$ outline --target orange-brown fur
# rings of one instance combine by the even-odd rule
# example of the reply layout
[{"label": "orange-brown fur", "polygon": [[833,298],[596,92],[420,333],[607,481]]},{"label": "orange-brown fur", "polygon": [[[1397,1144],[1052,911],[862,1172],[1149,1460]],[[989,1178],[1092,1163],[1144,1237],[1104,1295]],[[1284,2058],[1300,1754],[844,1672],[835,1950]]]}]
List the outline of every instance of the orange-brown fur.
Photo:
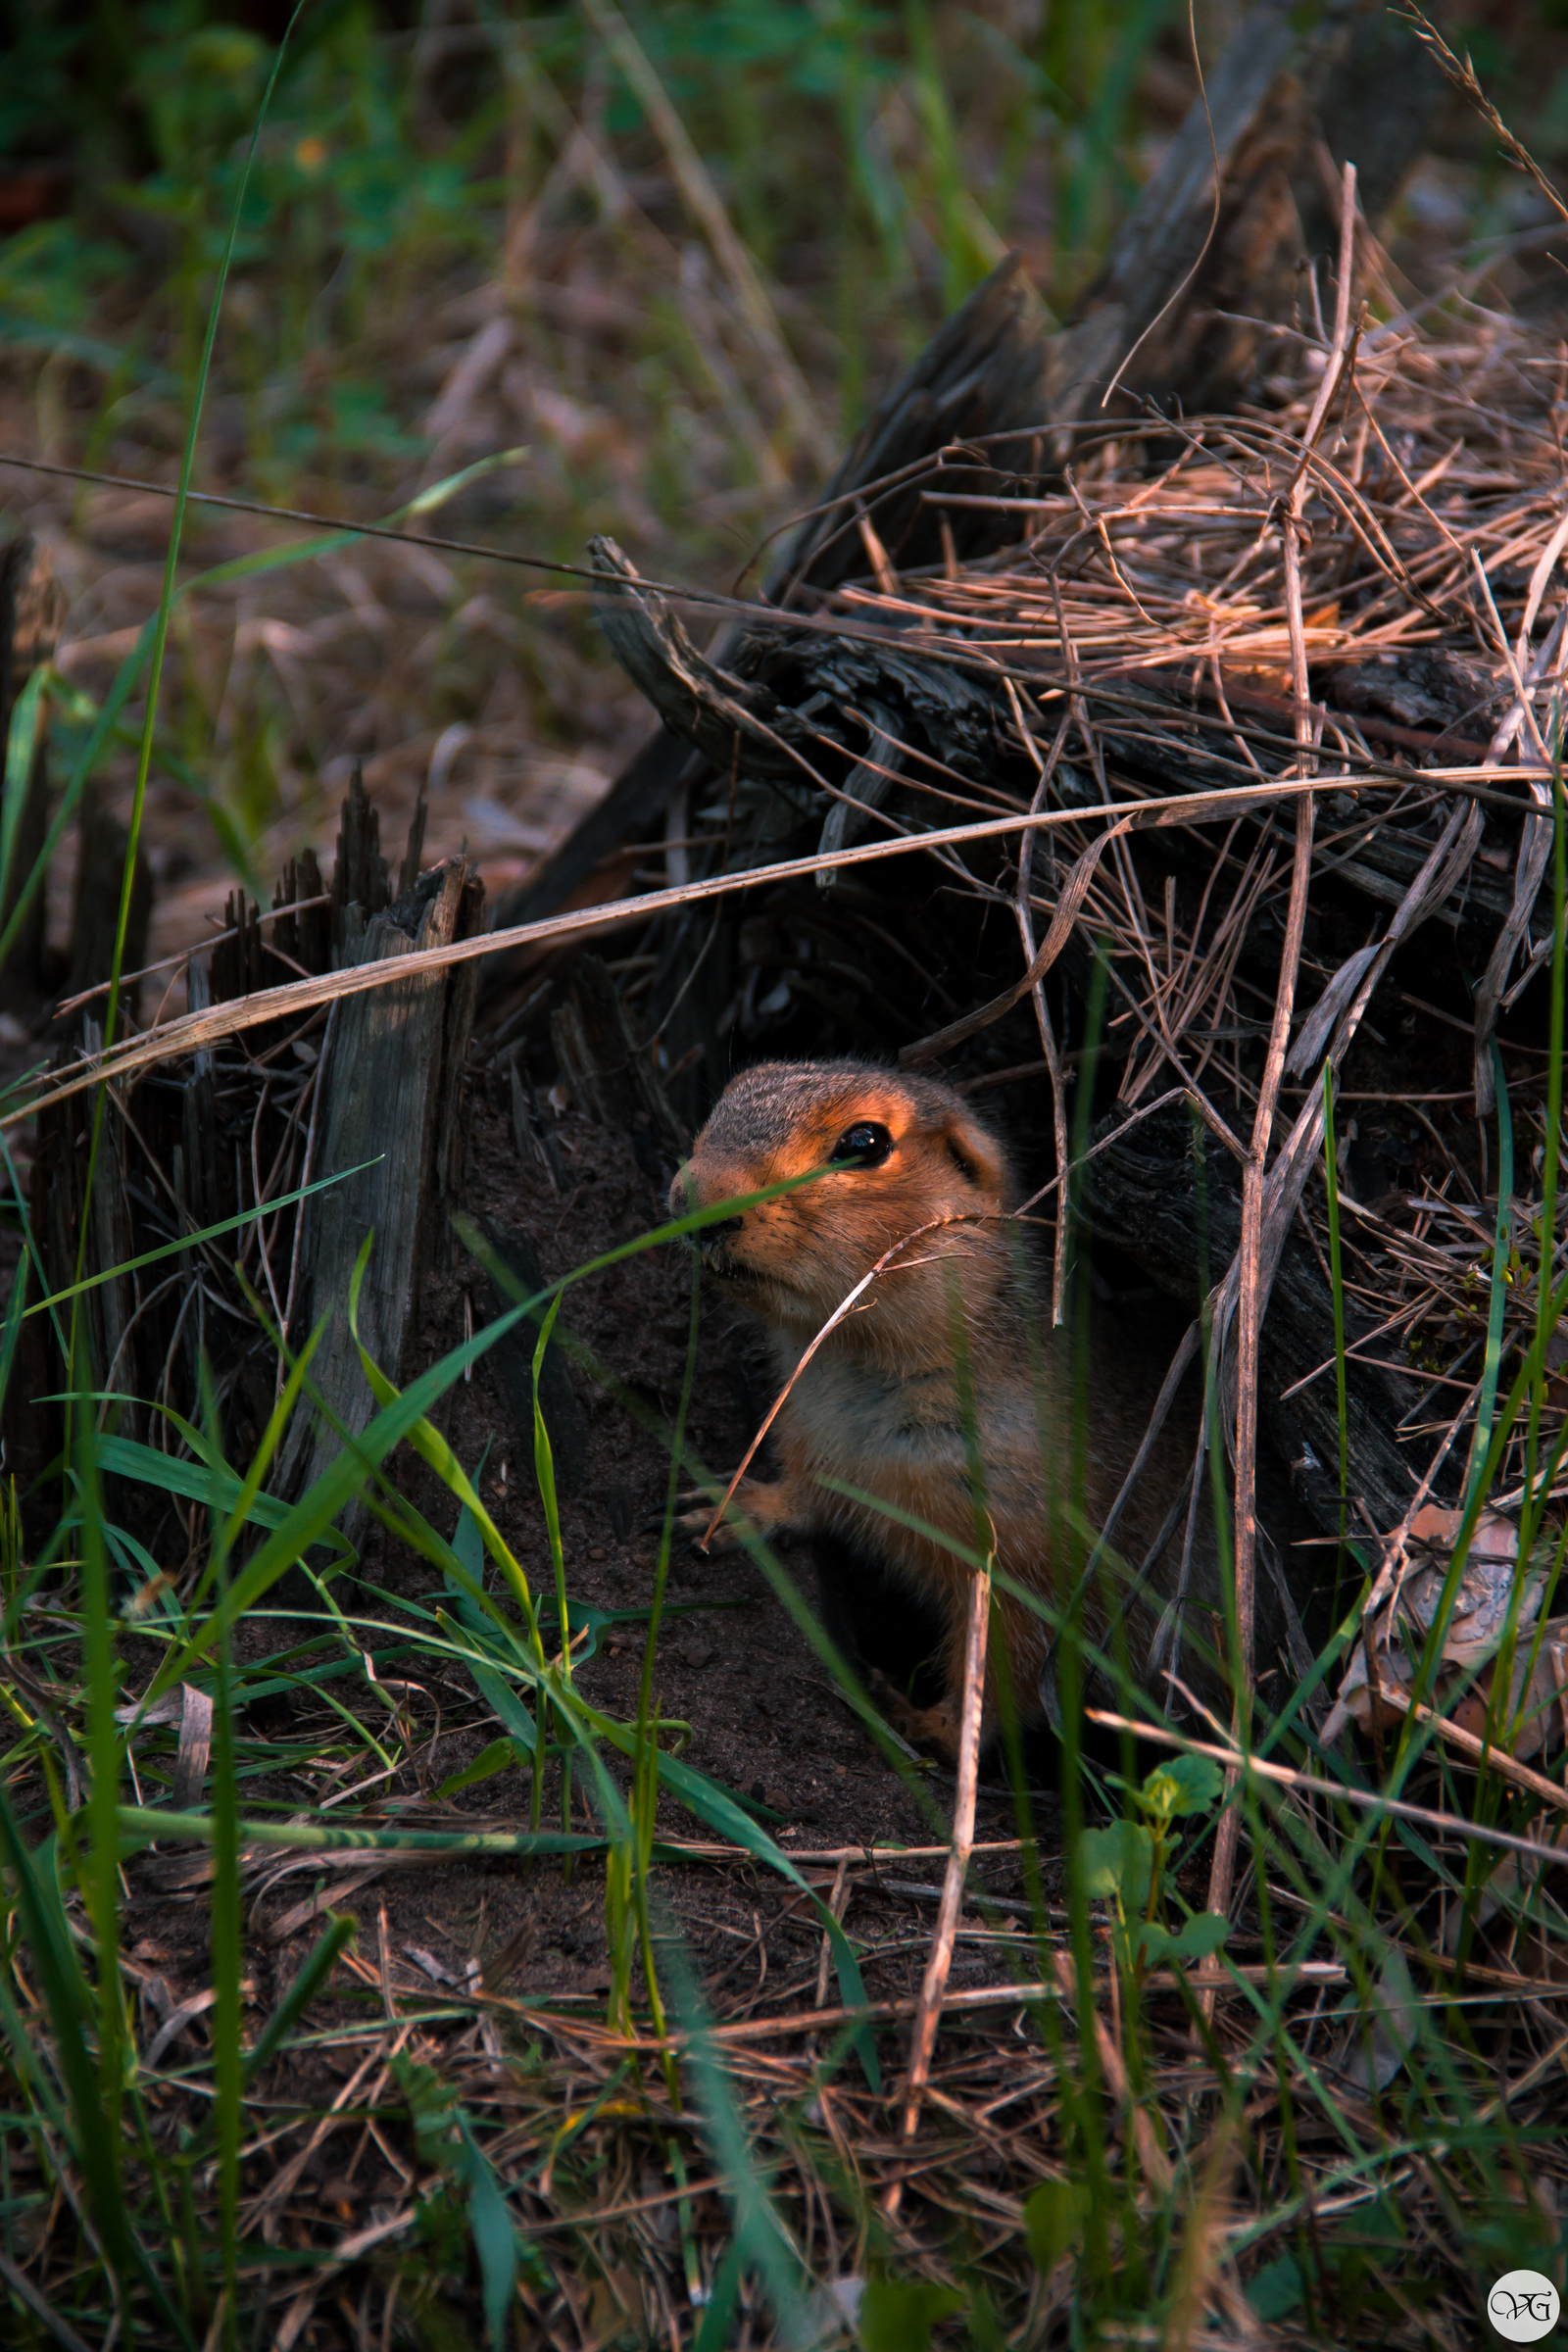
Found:
[{"label": "orange-brown fur", "polygon": [[[709,1267],[764,1324],[781,1389],[832,1312],[886,1252],[915,1234],[804,1366],[772,1429],[783,1472],[775,1482],[743,1481],[735,1504],[760,1530],[844,1533],[938,1605],[949,1628],[944,1654],[949,1700],[914,1727],[935,1746],[951,1748],[961,1669],[968,1568],[934,1541],[824,1487],[824,1477],[852,1485],[974,1549],[978,1531],[968,1427],[978,1441],[984,1496],[1000,1567],[1021,1584],[1065,1602],[1053,1572],[1049,1481],[1067,1485],[1073,1418],[1060,1341],[1031,1346],[1029,1293],[1014,1175],[1004,1145],[954,1091],[932,1081],[849,1061],[760,1064],[740,1074],[720,1097],[670,1195],[677,1213],[719,1203],[825,1166],[841,1137],[868,1126],[884,1130],[892,1145],[880,1166],[841,1166],[697,1237]],[[1103,1520],[1141,1441],[1158,1375],[1113,1335],[1103,1335],[1091,1355],[1084,1513],[1095,1528]],[[1140,1563],[1180,1487],[1191,1456],[1191,1429],[1164,1437],[1115,1533],[1118,1553]],[[999,1595],[1017,1704],[1030,1713],[1052,1634],[1041,1618],[1005,1593]],[[1180,1529],[1128,1621],[1129,1663],[1138,1675],[1182,1558]],[[1194,1565],[1187,1624],[1206,1642],[1214,1640],[1215,1559],[1206,1539]],[[988,1675],[988,1729],[996,1723],[996,1667]],[[1105,1626],[1103,1598],[1090,1596],[1090,1625]],[[974,1405],[964,1410],[965,1360]]]}]

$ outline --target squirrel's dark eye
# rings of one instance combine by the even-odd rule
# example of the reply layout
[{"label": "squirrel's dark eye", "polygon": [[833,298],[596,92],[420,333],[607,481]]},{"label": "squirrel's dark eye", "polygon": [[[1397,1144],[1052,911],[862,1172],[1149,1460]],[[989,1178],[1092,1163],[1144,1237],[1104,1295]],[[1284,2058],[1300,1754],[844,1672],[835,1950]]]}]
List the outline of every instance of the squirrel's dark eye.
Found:
[{"label": "squirrel's dark eye", "polygon": [[894,1149],[894,1138],[886,1127],[876,1122],[862,1121],[853,1125],[840,1137],[831,1153],[831,1164],[869,1168],[881,1165]]}]

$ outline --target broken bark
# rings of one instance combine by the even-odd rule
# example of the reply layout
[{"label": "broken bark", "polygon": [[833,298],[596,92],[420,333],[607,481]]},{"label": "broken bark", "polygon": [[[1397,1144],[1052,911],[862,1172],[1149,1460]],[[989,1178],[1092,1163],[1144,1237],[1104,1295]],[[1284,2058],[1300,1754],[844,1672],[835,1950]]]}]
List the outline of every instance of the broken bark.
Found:
[{"label": "broken bark", "polygon": [[[461,1170],[463,1077],[475,999],[473,964],[349,1000],[297,1025],[273,1023],[143,1077],[124,1105],[111,1093],[82,1243],[90,1095],[42,1112],[30,1189],[43,1281],[29,1274],[29,1300],[261,1207],[241,1228],[93,1287],[54,1321],[40,1314],[26,1320],[4,1410],[4,1463],[25,1490],[58,1454],[64,1429],[50,1396],[72,1384],[63,1351],[74,1315],[87,1346],[74,1381],[157,1401],[200,1422],[216,1400],[231,1459],[248,1459],[269,1422],[280,1383],[273,1339],[252,1311],[257,1295],[296,1348],[315,1319],[329,1318],[311,1375],[347,1428],[362,1429],[375,1407],[347,1325],[347,1297],[361,1242],[375,1234],[362,1300],[362,1333],[374,1360],[396,1380],[427,1270],[446,1261],[448,1225]],[[296,909],[270,922],[239,893],[230,898],[224,938],[191,960],[186,981],[192,1010],[308,973],[470,936],[480,927],[483,889],[462,860],[424,875],[390,907],[375,816],[357,774],[345,801],[330,903],[319,871],[310,852],[284,868],[272,904]],[[302,1408],[285,1439],[281,1478],[302,1489],[341,1443]],[[350,1168],[360,1172],[297,1209],[270,1207],[304,1183]],[[95,862],[100,902],[110,887],[108,855]],[[125,1434],[139,1425],[117,1405],[111,1424]],[[144,1434],[158,1442],[168,1424],[152,1417]],[[101,1004],[86,1008],[90,1047]]]},{"label": "broken bark", "polygon": [[[395,1384],[401,1380],[406,1342],[417,1321],[424,1275],[444,1254],[457,1179],[458,1107],[472,1013],[471,964],[339,1001],[329,1021],[318,1078],[323,1124],[313,1176],[344,1178],[304,1205],[293,1341],[323,1317],[328,1325],[313,1361],[312,1378],[329,1417],[306,1409],[296,1414],[285,1442],[278,1485],[290,1495],[303,1493],[376,1411],[358,1348]],[[344,901],[342,961],[355,964],[444,946],[478,930],[483,888],[462,859],[428,874],[385,911],[366,916],[354,900]],[[373,889],[386,868],[352,801],[345,845]],[[370,1244],[359,1298],[358,1346],[349,1324],[349,1298],[362,1249]]]},{"label": "broken bark", "polygon": [[[1115,240],[1105,267],[1082,296],[1074,322],[1054,344],[1048,375],[1053,421],[1062,428],[1101,413],[1107,388],[1117,382],[1127,407],[1152,401],[1161,412],[1228,409],[1240,394],[1275,320],[1292,316],[1302,269],[1333,244],[1336,215],[1325,200],[1346,161],[1355,163],[1362,210],[1373,220],[1387,208],[1422,145],[1443,91],[1441,73],[1410,31],[1375,5],[1330,7],[1308,27],[1289,6],[1265,5],[1249,11]],[[1065,431],[1057,449],[1065,457],[1072,445]]]}]

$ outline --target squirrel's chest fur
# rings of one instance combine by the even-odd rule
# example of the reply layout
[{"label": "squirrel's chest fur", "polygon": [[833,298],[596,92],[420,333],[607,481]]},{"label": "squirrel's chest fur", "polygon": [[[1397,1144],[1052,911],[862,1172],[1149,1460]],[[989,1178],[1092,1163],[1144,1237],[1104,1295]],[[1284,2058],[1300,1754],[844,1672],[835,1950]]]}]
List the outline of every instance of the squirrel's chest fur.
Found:
[{"label": "squirrel's chest fur", "polygon": [[777,1444],[789,1478],[808,1498],[808,1517],[814,1526],[850,1528],[879,1555],[897,1560],[907,1550],[923,1554],[929,1546],[876,1512],[834,1493],[822,1480],[836,1481],[920,1518],[968,1547],[975,1542],[977,1491],[1008,1551],[1043,1521],[1041,1442],[1036,1401],[1027,1382],[1002,1374],[994,1360],[972,1366],[965,1396],[952,1362],[899,1369],[826,1347],[800,1369],[801,1348],[783,1334],[772,1334],[772,1351],[781,1388],[794,1380],[776,1427]]}]

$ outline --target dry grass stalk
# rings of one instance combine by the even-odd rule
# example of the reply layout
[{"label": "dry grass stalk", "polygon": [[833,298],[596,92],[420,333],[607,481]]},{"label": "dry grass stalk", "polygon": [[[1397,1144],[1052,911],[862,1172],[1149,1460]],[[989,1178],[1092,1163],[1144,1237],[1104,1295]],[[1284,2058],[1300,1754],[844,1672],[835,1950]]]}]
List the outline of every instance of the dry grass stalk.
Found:
[{"label": "dry grass stalk", "polygon": [[1445,1742],[1471,1758],[1480,1768],[1492,1771],[1557,1809],[1568,1811],[1568,1791],[1544,1775],[1532,1770],[1493,1742],[1489,1742],[1426,1705],[1416,1702],[1396,1684],[1381,1677],[1376,1685],[1377,1704],[1410,1716],[1417,1722],[1431,1725]]},{"label": "dry grass stalk", "polygon": [[1559,192],[1503,119],[1482,86],[1467,53],[1461,61],[1413,0],[1406,0],[1401,11],[1444,73],[1484,119],[1516,168],[1529,177],[1560,218],[1568,221],[1568,211]]},{"label": "dry grass stalk", "polygon": [[735,305],[777,389],[794,438],[824,470],[833,468],[839,454],[834,435],[826,427],[810,389],[786,345],[775,312],[749,252],[736,233],[709,172],[640,43],[612,0],[583,0],[595,31],[611,51],[652,122],[683,198],[702,227],[728,282]]},{"label": "dry grass stalk", "polygon": [[[972,1849],[986,1673],[991,1583],[990,1566],[974,1572],[970,1579],[952,1846],[914,2024],[904,2099],[902,2136],[908,2141],[916,2135],[922,2097],[928,2080]],[[883,2205],[890,2220],[897,2213],[902,2193],[901,2182],[892,2182]]]},{"label": "dry grass stalk", "polygon": [[949,1225],[988,1221],[981,1216],[934,1218],[917,1227],[892,1245],[847,1294],[808,1344],[785,1385],[756,1432],[702,1536],[702,1544],[708,1544],[725,1511],[729,1506],[750,1465],[797,1383],[819,1348],[876,1280],[926,1234]]},{"label": "dry grass stalk", "polygon": [[[1058,1167],[1065,1168],[1069,1157],[1066,1090],[1060,1055],[1043,988],[1045,964],[1037,954],[1031,906],[1031,881],[1036,835],[1029,831],[1022,836],[1019,847],[1015,911],[1043,1053],[1051,1084],[1054,1130]],[[1037,769],[1038,781],[1030,807],[1031,816],[1043,808],[1053,773],[1066,742],[1067,721],[1059,725],[1049,759],[1043,760],[1024,719],[1014,684],[1008,679],[1005,686],[1018,735]],[[1065,1196],[1056,1204],[1053,1257],[1051,1318],[1053,1327],[1059,1327],[1064,1319],[1069,1238]],[[1047,948],[1055,936],[1056,920],[1054,916]]]},{"label": "dry grass stalk", "polygon": [[[402,956],[377,960],[225,1002],[202,1012],[187,1014],[116,1045],[111,1054],[71,1066],[0,1117],[0,1129],[32,1116],[46,1103],[68,1100],[86,1088],[184,1056],[269,1022],[290,1018],[346,998],[505,950],[552,943],[747,891],[764,879],[771,884],[843,866],[1021,834],[1083,826],[1079,812],[1058,810],[988,820],[862,845],[613,901]],[[1238,808],[1247,810],[1333,789],[1337,780],[1285,778],[1257,785],[1152,797],[1109,805],[1098,813],[1102,819],[1127,820],[1129,828],[1176,826]],[[1427,771],[1473,798],[1484,797],[1491,777],[1511,781],[1537,772],[1523,766]]]},{"label": "dry grass stalk", "polygon": [[[1158,2194],[1169,2193],[1173,2178],[1171,2162],[1160,2142],[1155,2123],[1147,2106],[1134,2095],[1116,2034],[1096,2009],[1092,2021],[1098,2059],[1114,2102],[1127,2109],[1144,2182]],[[1055,1986],[1065,2003],[1074,2003],[1079,1997],[1079,1981],[1070,1955],[1058,1952],[1054,1961]],[[1107,1979],[1107,1989],[1116,2010],[1120,2010],[1115,1975]]]},{"label": "dry grass stalk", "polygon": [[[1235,1557],[1236,1642],[1234,1738],[1245,1739],[1250,1721],[1256,1563],[1256,1474],[1258,1361],[1266,1293],[1262,1265],[1262,1221],[1266,1167],[1289,1040],[1311,875],[1314,801],[1305,796],[1298,805],[1290,899],[1276,998],[1250,1146],[1244,1171],[1237,1335]],[[1355,222],[1355,169],[1347,162],[1342,187],[1338,299],[1335,333],[1319,395],[1307,421],[1297,477],[1289,495],[1282,526],[1287,619],[1290,631],[1299,771],[1310,772],[1311,722],[1300,583],[1299,543],[1308,466],[1348,358]],[[1223,1915],[1229,1911],[1240,1820],[1234,1803],[1221,1815],[1210,1873],[1207,1907]]]}]

